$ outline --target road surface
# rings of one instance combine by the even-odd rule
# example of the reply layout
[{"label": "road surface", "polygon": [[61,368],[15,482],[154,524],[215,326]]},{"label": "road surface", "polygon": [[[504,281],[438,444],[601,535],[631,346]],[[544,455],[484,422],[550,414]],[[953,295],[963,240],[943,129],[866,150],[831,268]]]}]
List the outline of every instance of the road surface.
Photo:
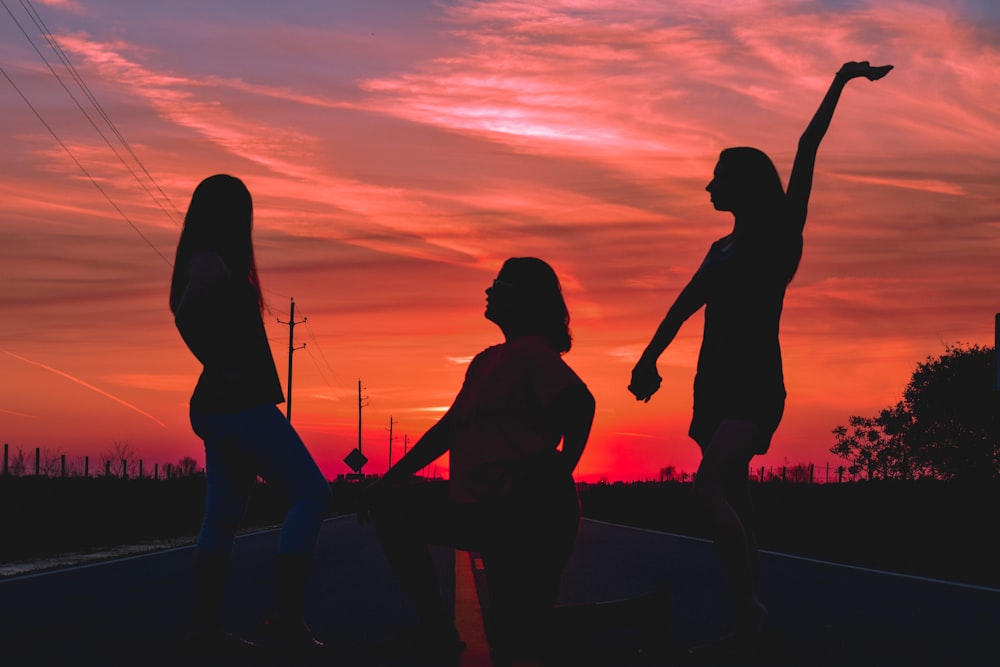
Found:
[{"label": "road surface", "polygon": [[[959,666],[1000,665],[1000,650],[994,636],[1000,624],[1000,590],[908,577],[767,553],[762,556],[762,590],[780,633],[776,651],[766,664],[814,666]],[[191,590],[191,546],[92,565],[0,580],[0,666],[15,667],[66,665],[197,665],[177,652],[177,643],[184,633]],[[585,520],[559,596],[564,603],[586,603],[631,597],[665,585],[669,593],[670,615],[662,637],[669,650],[699,643],[724,633],[730,621],[723,576],[711,546],[700,540]],[[370,527],[359,526],[352,516],[325,522],[310,587],[307,616],[316,635],[328,643],[330,654],[297,664],[420,667],[428,663],[386,656],[381,646],[401,627],[416,622],[413,610],[397,588]],[[271,530],[238,538],[233,573],[224,613],[230,628],[251,637],[268,606],[277,534]],[[471,647],[458,659],[459,667],[490,665],[476,588],[482,589],[482,576],[467,553],[436,548],[435,555],[448,597],[455,599],[459,626]],[[587,632],[577,644],[587,649],[566,660],[574,664],[623,665],[684,664],[675,657],[655,658],[633,654],[627,629],[608,628],[606,634]]]}]

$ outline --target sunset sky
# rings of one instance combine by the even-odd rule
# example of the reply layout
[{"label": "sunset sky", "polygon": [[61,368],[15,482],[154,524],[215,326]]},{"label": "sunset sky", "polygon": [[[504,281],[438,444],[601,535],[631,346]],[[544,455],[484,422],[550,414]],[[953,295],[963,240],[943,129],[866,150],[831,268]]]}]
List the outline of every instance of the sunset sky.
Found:
[{"label": "sunset sky", "polygon": [[[269,311],[264,316],[282,381],[288,369],[289,304],[295,298],[295,345],[293,422],[329,477],[350,471],[341,461],[357,444],[359,379],[363,386],[363,446],[370,473],[385,472],[392,418],[395,459],[441,415],[459,390],[468,359],[503,338],[483,316],[485,289],[506,257],[532,255],[549,261],[562,279],[576,344],[566,357],[599,402],[594,432],[577,474],[583,481],[652,478],[667,464],[692,472],[699,453],[686,434],[702,316],[690,320],[658,364],[665,385],[649,404],[637,403],[626,390],[632,365],[673,299],[699,264],[711,242],[731,230],[732,216],[714,211],[704,189],[722,147],[751,144],[768,152],[786,180],[797,141],[835,72],[846,59],[896,65],[885,80],[850,82],[820,152],[801,268],[786,297],[782,333],[788,401],[785,418],[762,465],[843,463],[829,452],[833,427],[895,403],[917,363],[955,343],[993,344],[993,315],[1000,310],[1000,95],[1000,6],[992,0],[672,0],[407,0],[254,2],[220,1],[4,0],[0,18],[0,276],[0,439],[11,448],[99,460],[119,441],[136,449],[149,469],[203,452],[187,421],[187,402],[200,368],[177,335],[167,304],[168,281],[181,219],[195,185],[221,171],[242,178],[254,195],[257,255]],[[83,92],[43,35],[45,27],[88,90]]]}]

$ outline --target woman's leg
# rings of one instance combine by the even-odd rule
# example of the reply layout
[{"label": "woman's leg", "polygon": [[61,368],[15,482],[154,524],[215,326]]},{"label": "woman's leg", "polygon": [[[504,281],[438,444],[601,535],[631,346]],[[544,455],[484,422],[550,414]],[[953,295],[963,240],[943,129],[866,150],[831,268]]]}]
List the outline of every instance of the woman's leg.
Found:
[{"label": "woman's leg", "polygon": [[756,577],[757,567],[757,548],[752,526],[744,523],[744,517],[750,519],[749,490],[747,486],[747,470],[750,460],[756,451],[761,435],[759,427],[751,422],[736,420],[723,420],[705,447],[696,480],[695,491],[706,508],[715,545],[731,583],[737,615],[737,635],[745,637],[756,634],[767,612],[757,595]]},{"label": "woman's leg", "polygon": [[277,569],[275,609],[271,623],[276,634],[288,635],[287,642],[309,646],[315,642],[302,622],[301,613],[316,540],[330,497],[330,487],[300,438],[275,405],[267,405],[235,414],[214,416],[213,420],[225,434],[234,457],[248,474],[250,487],[258,475],[287,495],[290,503],[281,531]]},{"label": "woman's leg", "polygon": [[244,515],[255,475],[242,464],[231,442],[210,416],[192,414],[192,424],[196,432],[204,441],[206,456],[206,505],[195,553],[194,571],[195,587],[194,633],[203,637],[219,635],[219,613],[229,573],[233,539],[239,522]]},{"label": "woman's leg", "polygon": [[422,632],[426,632],[431,640],[438,636],[458,640],[451,611],[444,602],[428,545],[435,544],[469,550],[478,548],[477,532],[483,522],[477,517],[478,507],[448,501],[447,482],[412,482],[389,489],[376,505],[371,508],[371,515],[385,555],[399,582],[401,589],[411,598],[418,612]]},{"label": "woman's leg", "polygon": [[726,496],[741,521],[746,536],[747,556],[750,567],[751,581],[756,592],[759,578],[759,558],[756,525],[750,488],[750,480],[745,468],[734,466],[728,472],[725,482]]},{"label": "woman's leg", "polygon": [[573,549],[579,526],[580,508],[574,482],[570,476],[563,474],[544,474],[536,478],[520,480],[512,492],[513,497],[494,507],[493,532],[485,537],[486,543],[482,551],[489,593],[490,618],[493,644],[513,654],[537,655],[549,644],[556,629],[553,613],[562,575]]},{"label": "woman's leg", "polygon": [[232,436],[249,466],[262,478],[286,494],[291,504],[283,522],[279,543],[279,553],[308,557],[312,555],[321,524],[328,506],[331,492],[329,486],[304,443],[276,406],[266,405],[234,416]]}]

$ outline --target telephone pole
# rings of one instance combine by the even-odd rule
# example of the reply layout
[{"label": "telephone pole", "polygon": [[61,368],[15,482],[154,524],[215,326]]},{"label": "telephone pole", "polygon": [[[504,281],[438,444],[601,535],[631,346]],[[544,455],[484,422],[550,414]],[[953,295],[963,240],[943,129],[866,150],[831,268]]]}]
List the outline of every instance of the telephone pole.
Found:
[{"label": "telephone pole", "polygon": [[393,424],[398,422],[398,420],[394,420],[390,415],[389,438],[389,447],[388,468],[392,468],[392,458],[393,436]]},{"label": "telephone pole", "polygon": [[287,377],[286,418],[291,423],[292,411],[292,384],[293,354],[295,350],[307,347],[304,343],[300,347],[295,347],[293,342],[294,330],[295,325],[307,322],[307,318],[297,322],[295,320],[295,307],[294,298],[291,298],[290,313],[290,319],[287,323],[277,319],[278,323],[289,326],[288,366]]},{"label": "telephone pole", "polygon": [[362,408],[366,406],[364,402],[368,398],[362,396],[362,386],[360,378],[357,383],[358,391],[358,445],[357,449],[359,453],[363,453],[362,450]]}]

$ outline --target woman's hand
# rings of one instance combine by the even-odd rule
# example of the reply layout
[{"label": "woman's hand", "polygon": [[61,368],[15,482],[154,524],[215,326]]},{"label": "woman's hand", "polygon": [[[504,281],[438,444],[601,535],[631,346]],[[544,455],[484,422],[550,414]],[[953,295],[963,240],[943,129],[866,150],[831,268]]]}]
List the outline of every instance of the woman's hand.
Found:
[{"label": "woman's hand", "polygon": [[362,490],[356,506],[356,516],[359,524],[366,525],[372,522],[372,509],[383,501],[388,491],[391,489],[392,483],[386,481],[384,477],[371,483]]},{"label": "woman's hand", "polygon": [[635,396],[637,400],[648,402],[653,394],[661,387],[662,380],[657,371],[655,363],[651,363],[640,360],[633,369],[631,377],[631,382],[627,389]]},{"label": "woman's hand", "polygon": [[871,66],[868,61],[862,61],[858,62],[853,61],[844,63],[838,72],[838,75],[848,80],[855,78],[864,77],[872,81],[880,79],[893,69],[893,65]]}]

